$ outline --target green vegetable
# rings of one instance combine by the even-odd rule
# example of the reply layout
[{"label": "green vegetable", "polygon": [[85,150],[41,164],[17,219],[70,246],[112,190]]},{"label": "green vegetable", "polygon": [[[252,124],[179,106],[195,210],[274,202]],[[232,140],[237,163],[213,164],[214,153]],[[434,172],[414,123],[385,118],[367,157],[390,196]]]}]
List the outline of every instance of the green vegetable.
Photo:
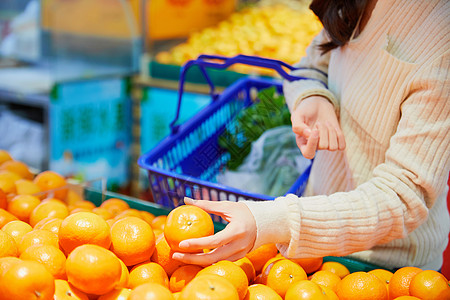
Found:
[{"label": "green vegetable", "polygon": [[241,165],[251,150],[251,144],[259,138],[266,130],[283,125],[291,125],[290,113],[286,105],[284,96],[278,93],[275,87],[259,90],[255,103],[239,113],[234,124],[228,127],[219,138],[219,145],[227,150],[230,155],[230,159],[227,163],[228,169],[235,170]]}]

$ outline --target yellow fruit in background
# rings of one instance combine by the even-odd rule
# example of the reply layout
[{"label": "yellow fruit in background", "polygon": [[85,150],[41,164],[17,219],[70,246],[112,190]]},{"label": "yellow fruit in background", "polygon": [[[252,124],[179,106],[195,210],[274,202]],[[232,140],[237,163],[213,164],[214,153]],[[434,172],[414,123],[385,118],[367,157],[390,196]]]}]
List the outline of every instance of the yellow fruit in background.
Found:
[{"label": "yellow fruit in background", "polygon": [[37,184],[36,184],[31,180],[24,179],[20,179],[15,182],[16,193],[19,195],[32,195],[37,194],[41,192],[41,190]]},{"label": "yellow fruit in background", "polygon": [[14,173],[20,176],[20,178],[27,179],[33,179],[34,176],[25,163],[19,161],[13,160],[9,160],[0,165],[0,170],[6,170]]},{"label": "yellow fruit in background", "polygon": [[8,151],[1,149],[0,150],[0,166],[5,162],[13,159],[9,153]]}]

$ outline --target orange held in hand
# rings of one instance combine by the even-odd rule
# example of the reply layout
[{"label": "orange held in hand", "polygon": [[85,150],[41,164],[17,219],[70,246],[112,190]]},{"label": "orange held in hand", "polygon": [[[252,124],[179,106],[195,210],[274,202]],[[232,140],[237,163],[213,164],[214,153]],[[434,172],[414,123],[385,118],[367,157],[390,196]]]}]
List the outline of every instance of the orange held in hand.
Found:
[{"label": "orange held in hand", "polygon": [[168,214],[164,228],[164,235],[172,250],[181,252],[185,251],[184,249],[179,247],[179,243],[184,240],[194,238],[198,238],[213,235],[214,233],[214,227],[212,219],[209,214],[200,208],[192,205],[184,205],[176,208]]},{"label": "orange held in hand", "polygon": [[100,295],[107,293],[116,287],[119,282],[121,276],[122,268],[118,258],[110,251],[100,246],[86,244],[76,248],[68,255],[66,263],[66,271],[68,282],[72,284],[77,288],[82,291],[89,294]]}]

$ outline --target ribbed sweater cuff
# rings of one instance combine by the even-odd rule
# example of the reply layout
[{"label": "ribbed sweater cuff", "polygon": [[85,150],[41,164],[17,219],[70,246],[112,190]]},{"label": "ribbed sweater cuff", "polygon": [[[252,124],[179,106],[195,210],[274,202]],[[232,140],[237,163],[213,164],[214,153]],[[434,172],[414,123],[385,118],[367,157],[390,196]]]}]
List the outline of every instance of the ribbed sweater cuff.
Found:
[{"label": "ribbed sweater cuff", "polygon": [[280,197],[272,201],[242,201],[250,210],[255,218],[257,230],[257,235],[255,243],[252,250],[269,243],[289,243],[290,237],[290,232],[288,218],[285,216],[289,215],[289,207],[282,197]]}]

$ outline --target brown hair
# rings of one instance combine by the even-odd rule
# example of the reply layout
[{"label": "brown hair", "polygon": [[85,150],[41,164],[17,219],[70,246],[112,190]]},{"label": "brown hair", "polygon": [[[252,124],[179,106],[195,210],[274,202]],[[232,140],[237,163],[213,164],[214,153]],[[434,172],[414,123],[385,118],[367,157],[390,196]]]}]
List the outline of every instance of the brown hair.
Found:
[{"label": "brown hair", "polygon": [[313,0],[310,5],[310,9],[315,13],[322,23],[325,30],[330,38],[330,41],[320,45],[319,46],[323,54],[335,48],[345,45],[350,40],[351,36],[357,25],[359,19],[364,11],[368,0]]}]

